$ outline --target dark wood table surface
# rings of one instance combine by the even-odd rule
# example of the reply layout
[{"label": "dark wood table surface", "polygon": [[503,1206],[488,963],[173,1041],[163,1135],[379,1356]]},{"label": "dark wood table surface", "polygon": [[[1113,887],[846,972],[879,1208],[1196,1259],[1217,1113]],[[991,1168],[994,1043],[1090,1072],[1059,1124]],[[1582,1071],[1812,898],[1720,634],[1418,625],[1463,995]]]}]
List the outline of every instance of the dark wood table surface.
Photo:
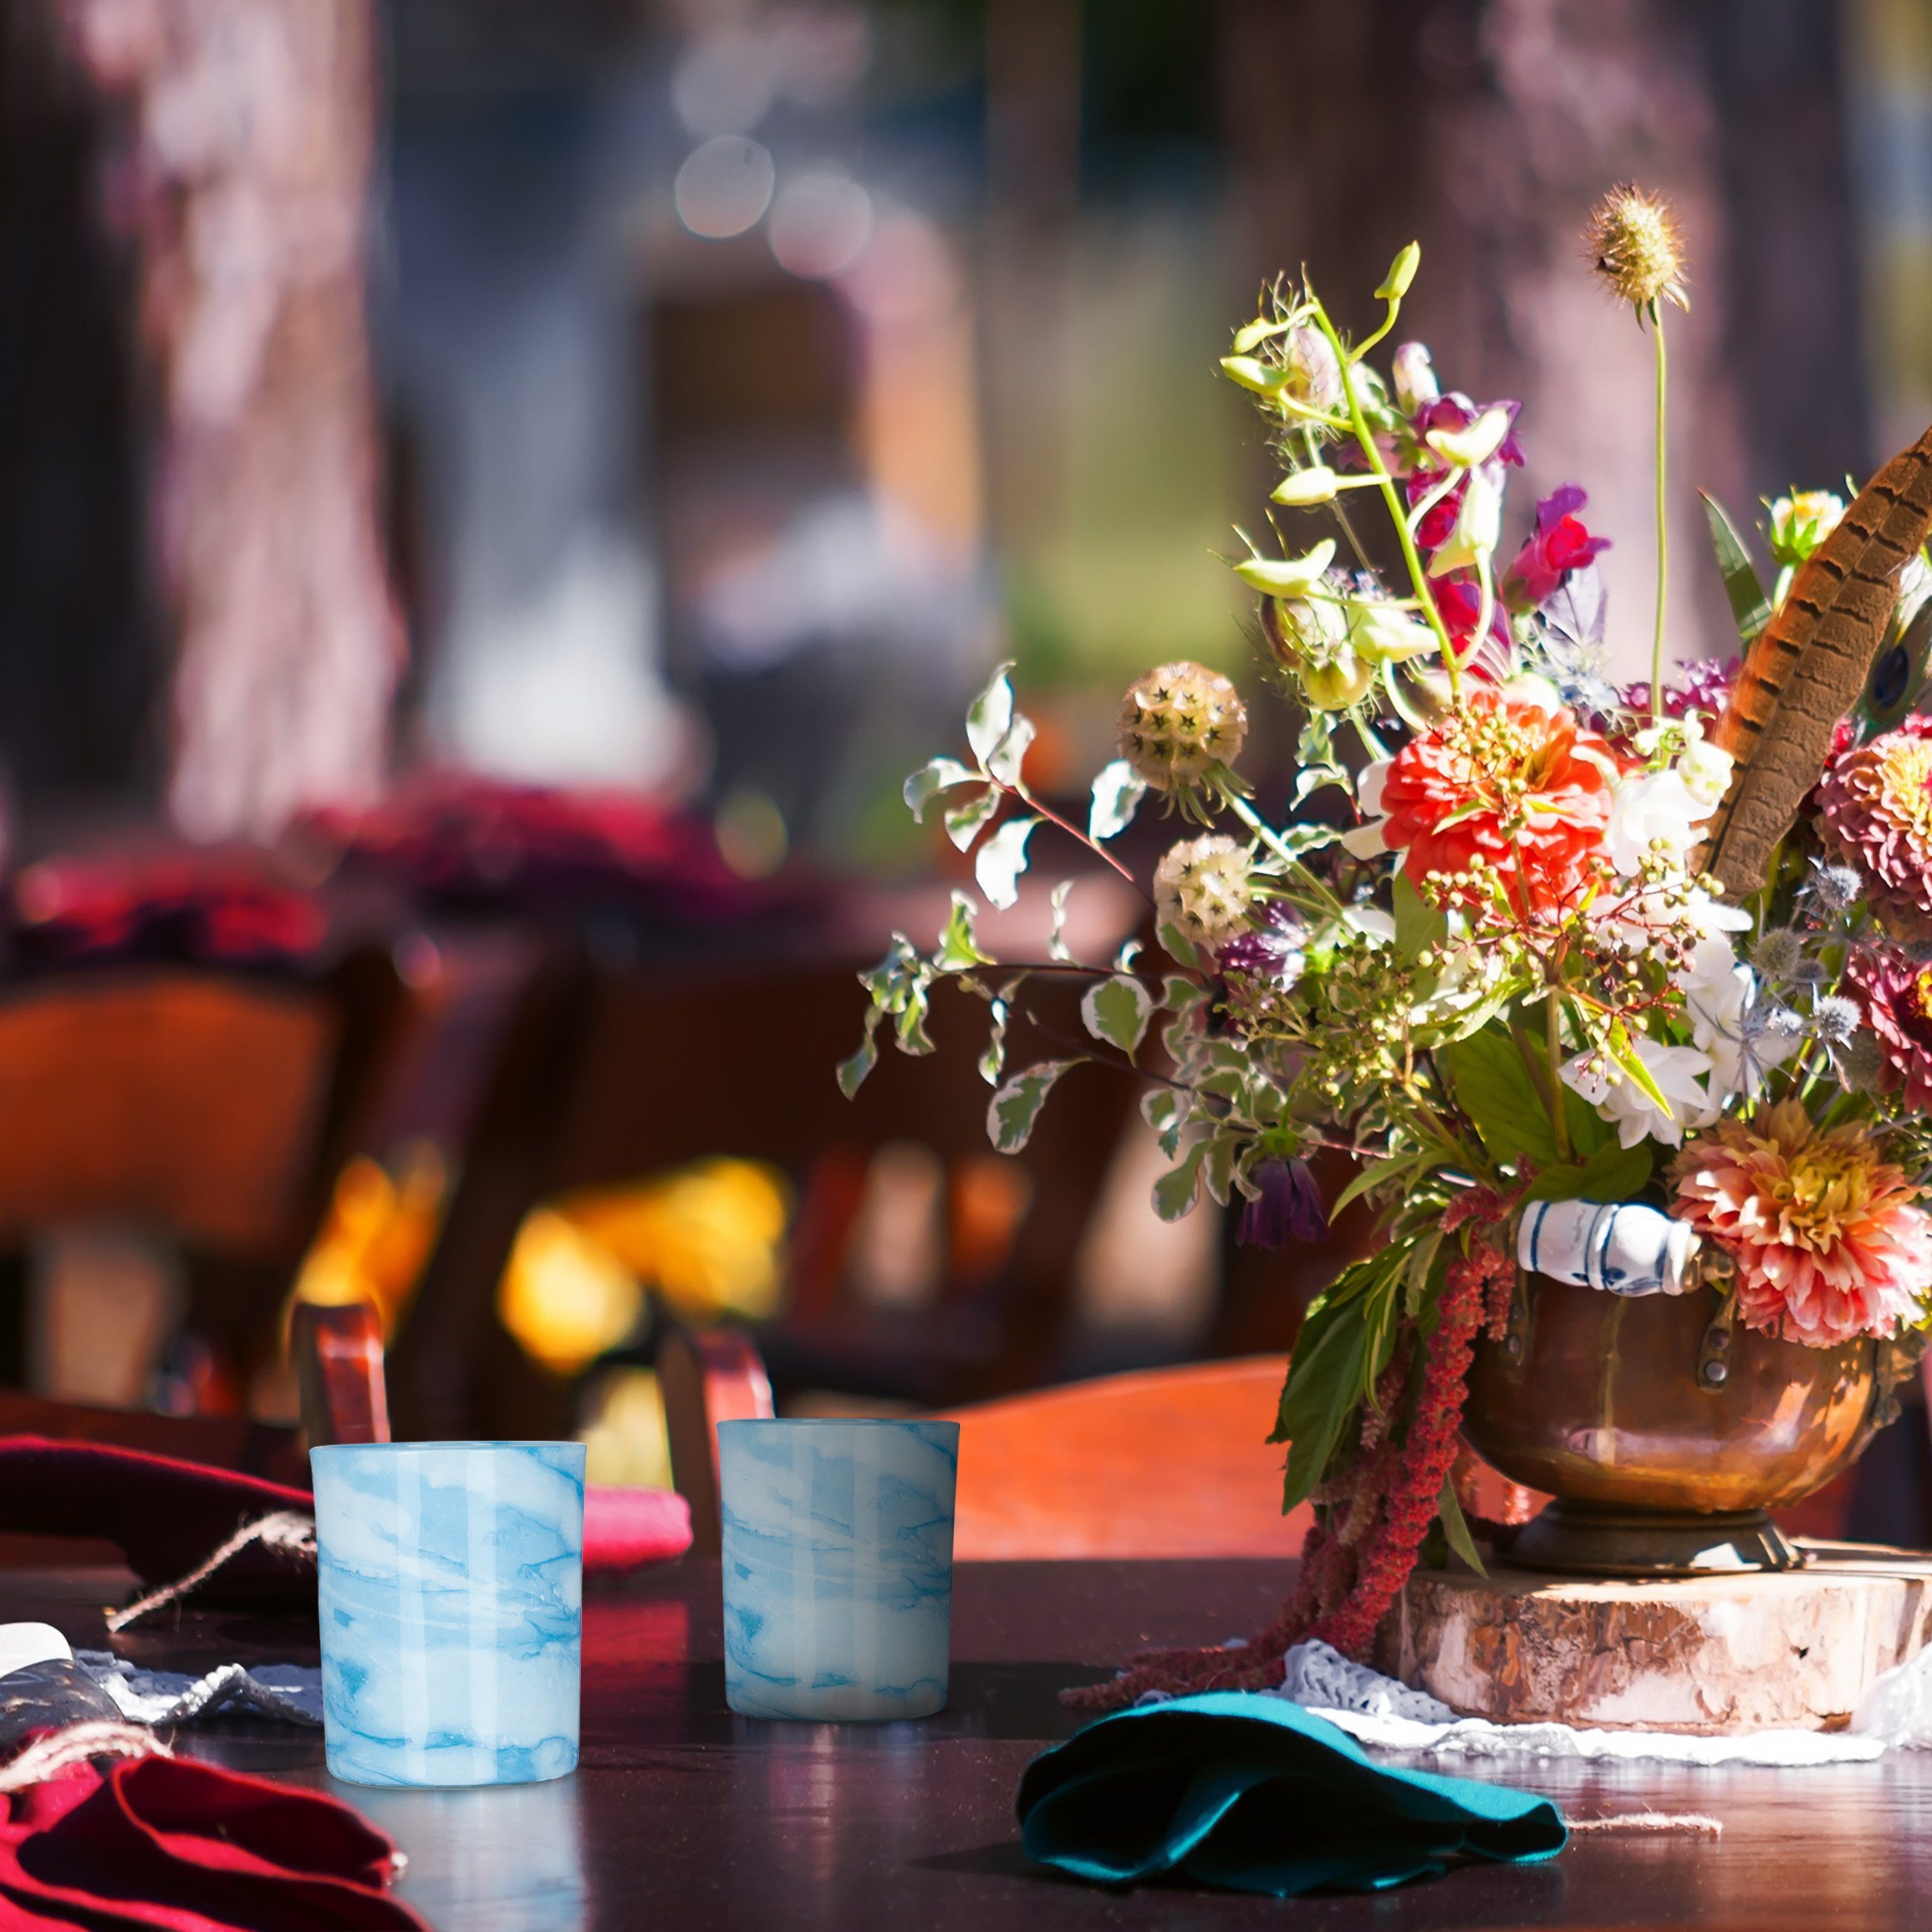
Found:
[{"label": "dark wood table surface", "polygon": [[[951,1706],[930,1721],[879,1727],[781,1725],[737,1719],[724,1703],[716,1564],[692,1563],[645,1576],[586,1604],[582,1764],[576,1776],[547,1785],[473,1791],[381,1792],[330,1783],[318,1735],[240,1724],[183,1734],[181,1746],[226,1763],[334,1790],[393,1836],[411,1860],[401,1894],[442,1932],[592,1932],[592,1928],[917,1928],[1321,1927],[1826,1928],[1932,1925],[1932,1752],[1805,1770],[1548,1765],[1511,1768],[1510,1780],[1555,1796],[1574,1818],[1642,1810],[1698,1810],[1722,1822],[1721,1838],[1617,1834],[1579,1838],[1554,1862],[1518,1869],[1475,1866],[1392,1894],[1281,1902],[1164,1886],[1128,1893],[1078,1884],[1029,1866],[1017,1846],[1012,1794],[1028,1759],[1075,1727],[1055,1695],[1145,1643],[1219,1641],[1260,1626],[1284,1586],[1284,1565],[1216,1562],[964,1564],[957,1575]],[[211,1660],[313,1661],[313,1625],[195,1616],[121,1642],[125,1654],[152,1667],[190,1668]],[[88,1647],[105,1647],[99,1606],[122,1598],[129,1580],[107,1571],[0,1573],[0,1620],[45,1617]]]}]

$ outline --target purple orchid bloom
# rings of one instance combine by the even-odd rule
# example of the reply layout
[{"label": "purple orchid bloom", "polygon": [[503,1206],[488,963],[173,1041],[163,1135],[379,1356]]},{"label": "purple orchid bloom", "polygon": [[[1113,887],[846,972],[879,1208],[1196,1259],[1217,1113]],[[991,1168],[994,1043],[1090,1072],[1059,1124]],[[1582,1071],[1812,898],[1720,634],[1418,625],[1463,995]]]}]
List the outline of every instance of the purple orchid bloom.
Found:
[{"label": "purple orchid bloom", "polygon": [[1319,1242],[1330,1232],[1327,1215],[1313,1174],[1305,1161],[1297,1158],[1265,1162],[1254,1176],[1260,1192],[1258,1198],[1244,1203],[1236,1238],[1245,1245],[1278,1250],[1291,1239],[1305,1243]]}]

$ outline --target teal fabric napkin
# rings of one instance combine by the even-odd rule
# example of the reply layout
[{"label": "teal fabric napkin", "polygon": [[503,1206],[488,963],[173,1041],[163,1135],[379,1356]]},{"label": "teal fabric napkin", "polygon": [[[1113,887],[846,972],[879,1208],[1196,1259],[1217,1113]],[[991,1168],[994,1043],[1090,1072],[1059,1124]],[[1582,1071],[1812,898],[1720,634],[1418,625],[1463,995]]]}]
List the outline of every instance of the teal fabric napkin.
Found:
[{"label": "teal fabric napkin", "polygon": [[1171,1873],[1210,1886],[1286,1897],[1318,1888],[1375,1890],[1444,1872],[1457,1858],[1526,1863],[1554,1857],[1567,1838],[1561,1815],[1550,1800],[1503,1786],[1376,1764],[1339,1728],[1287,1700],[1263,1694],[1229,1692],[1197,1695],[1134,1708],[1101,1718],[1033,1761],[1023,1775],[1017,1801],[1023,1847],[1031,1858],[1092,1881],[1127,1884]]}]

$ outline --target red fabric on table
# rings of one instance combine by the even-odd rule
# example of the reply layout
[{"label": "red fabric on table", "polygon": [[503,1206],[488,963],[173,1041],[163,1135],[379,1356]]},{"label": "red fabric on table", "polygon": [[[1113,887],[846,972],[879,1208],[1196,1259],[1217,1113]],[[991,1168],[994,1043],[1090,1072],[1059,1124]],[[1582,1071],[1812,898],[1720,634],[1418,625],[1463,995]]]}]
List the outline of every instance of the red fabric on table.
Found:
[{"label": "red fabric on table", "polygon": [[[106,1538],[118,1545],[142,1581],[155,1586],[186,1574],[244,1524],[276,1511],[312,1512],[311,1493],[248,1475],[112,1445],[16,1435],[0,1438],[0,1531]],[[585,1567],[587,1574],[615,1574],[683,1555],[692,1541],[688,1504],[671,1491],[590,1486],[586,1495]],[[252,1546],[240,1552],[196,1595],[256,1604],[313,1595],[314,1563],[288,1552]]]},{"label": "red fabric on table", "polygon": [[383,1889],[395,1871],[395,1845],[355,1813],[334,1798],[184,1759],[155,1756],[117,1763],[104,1777],[86,1764],[0,1802],[0,1932],[59,1927],[160,1928],[162,1932],[427,1932],[424,1921]]}]

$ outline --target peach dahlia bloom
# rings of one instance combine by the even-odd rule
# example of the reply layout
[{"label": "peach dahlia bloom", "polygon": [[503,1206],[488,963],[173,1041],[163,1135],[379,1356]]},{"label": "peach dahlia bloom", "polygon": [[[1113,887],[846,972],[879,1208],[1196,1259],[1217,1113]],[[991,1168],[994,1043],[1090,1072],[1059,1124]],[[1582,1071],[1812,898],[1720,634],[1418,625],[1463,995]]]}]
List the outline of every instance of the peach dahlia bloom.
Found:
[{"label": "peach dahlia bloom", "polygon": [[1748,1326],[1815,1347],[1829,1347],[1861,1335],[1887,1337],[1917,1318],[1932,1282],[1932,1217],[1914,1204],[1914,1192],[1901,1169],[1884,1161],[1870,1131],[1855,1124],[1820,1132],[1796,1101],[1785,1101],[1746,1121],[1726,1121],[1684,1149],[1670,1171],[1675,1213],[1709,1237],[1736,1262],[1740,1310]]}]

